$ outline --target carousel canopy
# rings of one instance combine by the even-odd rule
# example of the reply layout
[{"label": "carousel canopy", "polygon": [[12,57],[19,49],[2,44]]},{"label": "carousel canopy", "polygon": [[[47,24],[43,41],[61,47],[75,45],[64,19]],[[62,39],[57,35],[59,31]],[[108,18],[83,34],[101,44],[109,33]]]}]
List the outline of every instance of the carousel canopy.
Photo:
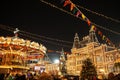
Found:
[{"label": "carousel canopy", "polygon": [[23,54],[28,53],[26,55],[27,59],[30,58],[28,59],[35,58],[39,58],[43,56],[45,55],[43,54],[45,54],[47,50],[46,47],[41,44],[38,43],[30,40],[25,40],[21,38],[17,37],[0,37],[0,53],[4,54],[9,53],[20,55],[25,55]]}]

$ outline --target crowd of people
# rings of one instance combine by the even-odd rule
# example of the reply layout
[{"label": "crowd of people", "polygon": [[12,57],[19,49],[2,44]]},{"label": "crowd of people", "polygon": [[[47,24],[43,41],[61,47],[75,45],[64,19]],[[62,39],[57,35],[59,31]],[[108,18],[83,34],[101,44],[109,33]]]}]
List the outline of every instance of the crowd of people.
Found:
[{"label": "crowd of people", "polygon": [[111,72],[111,73],[108,74],[108,78],[104,80],[120,80],[120,74],[113,75],[115,74]]},{"label": "crowd of people", "polygon": [[52,75],[45,72],[40,73],[42,74],[38,73],[27,72],[23,73],[19,72],[20,73],[13,72],[9,73],[1,73],[0,76],[0,80],[68,80],[64,78],[66,77],[62,77],[57,75]]},{"label": "crowd of people", "polygon": [[[18,73],[13,72],[9,73],[5,74],[7,73],[1,73],[0,76],[0,80],[82,80],[77,78],[73,77],[75,78],[70,78],[69,76],[69,78],[64,76],[54,75],[48,74],[50,73],[43,72],[40,74],[39,74],[35,72],[35,73],[30,72]],[[93,80],[120,80],[120,74],[118,74],[114,75],[113,73],[109,73],[107,78],[98,79],[100,78],[97,79],[97,78]],[[87,80],[89,80],[88,78]]]}]

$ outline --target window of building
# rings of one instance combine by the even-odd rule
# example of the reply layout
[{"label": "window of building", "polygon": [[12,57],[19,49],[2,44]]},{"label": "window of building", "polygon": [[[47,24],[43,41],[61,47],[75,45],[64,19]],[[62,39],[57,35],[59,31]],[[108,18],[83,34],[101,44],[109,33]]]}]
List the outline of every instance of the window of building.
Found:
[{"label": "window of building", "polygon": [[102,62],[102,56],[96,56],[96,62]]},{"label": "window of building", "polygon": [[108,66],[108,72],[113,72],[114,70],[112,66]]}]

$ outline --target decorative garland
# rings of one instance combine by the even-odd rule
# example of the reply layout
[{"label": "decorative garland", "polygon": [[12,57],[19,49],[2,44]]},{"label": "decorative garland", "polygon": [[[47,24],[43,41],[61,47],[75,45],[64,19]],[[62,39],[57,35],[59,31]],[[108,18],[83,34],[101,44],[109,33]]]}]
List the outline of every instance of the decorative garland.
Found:
[{"label": "decorative garland", "polygon": [[98,30],[94,24],[92,24],[92,23],[81,11],[77,8],[75,4],[74,4],[69,0],[64,0],[66,1],[62,1],[64,2],[63,7],[70,6],[70,11],[74,12],[73,13],[77,18],[80,17],[86,22],[87,22],[88,26],[92,29],[90,30],[94,30],[97,34],[98,32],[98,34],[102,39],[103,40],[110,45],[115,46],[110,40],[110,39],[105,36],[99,29]]}]

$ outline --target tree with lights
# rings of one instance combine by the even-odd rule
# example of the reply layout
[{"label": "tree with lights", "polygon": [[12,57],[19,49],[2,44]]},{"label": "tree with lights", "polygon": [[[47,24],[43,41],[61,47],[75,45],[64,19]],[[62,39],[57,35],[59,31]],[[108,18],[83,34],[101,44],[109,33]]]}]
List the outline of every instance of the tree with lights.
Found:
[{"label": "tree with lights", "polygon": [[91,59],[87,58],[87,59],[83,61],[82,69],[80,74],[81,80],[96,80],[97,76],[97,72],[95,67],[92,62]]}]

